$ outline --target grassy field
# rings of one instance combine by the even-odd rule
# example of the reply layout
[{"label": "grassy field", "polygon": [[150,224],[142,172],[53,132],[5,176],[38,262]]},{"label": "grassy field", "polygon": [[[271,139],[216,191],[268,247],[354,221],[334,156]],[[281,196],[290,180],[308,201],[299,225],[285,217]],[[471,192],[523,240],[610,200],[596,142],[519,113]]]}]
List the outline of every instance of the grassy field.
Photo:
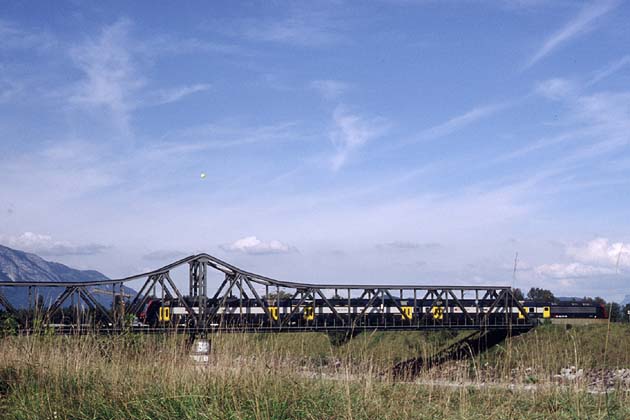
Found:
[{"label": "grassy field", "polygon": [[396,381],[385,373],[397,361],[420,355],[429,355],[457,338],[454,334],[398,333],[364,333],[347,342],[333,344],[325,334],[235,335],[212,336],[212,351],[209,365],[196,365],[189,360],[185,337],[130,336],[113,337],[7,337],[0,339],[0,418],[15,419],[390,419],[454,418],[459,419],[630,418],[630,383],[619,369],[630,368],[630,327],[612,324],[608,341],[606,325],[574,327],[544,326],[504,344],[473,360],[455,362],[424,372],[412,380]]}]

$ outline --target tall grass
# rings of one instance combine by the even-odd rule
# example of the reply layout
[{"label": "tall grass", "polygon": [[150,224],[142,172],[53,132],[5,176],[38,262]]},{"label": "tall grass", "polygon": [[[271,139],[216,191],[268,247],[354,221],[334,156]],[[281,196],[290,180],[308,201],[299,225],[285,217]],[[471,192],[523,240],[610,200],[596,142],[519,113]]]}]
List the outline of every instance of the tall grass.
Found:
[{"label": "tall grass", "polygon": [[594,371],[630,366],[630,357],[625,350],[630,342],[630,329],[614,325],[611,331],[606,363],[601,359],[606,331],[603,327],[583,327],[571,329],[545,327],[517,338],[472,361],[453,362],[425,372],[412,381],[396,381],[383,373],[397,361],[414,356],[431,354],[457,338],[446,334],[396,333],[365,333],[344,344],[332,345],[325,334],[297,334],[263,335],[229,334],[213,336],[209,365],[198,365],[190,361],[185,337],[175,336],[64,337],[28,336],[0,338],[0,418],[17,419],[371,419],[461,418],[466,419],[499,418],[630,418],[630,399],[624,386],[619,383],[610,394],[607,409],[604,395],[592,393],[586,380],[560,384],[555,377],[562,368],[572,365]]}]

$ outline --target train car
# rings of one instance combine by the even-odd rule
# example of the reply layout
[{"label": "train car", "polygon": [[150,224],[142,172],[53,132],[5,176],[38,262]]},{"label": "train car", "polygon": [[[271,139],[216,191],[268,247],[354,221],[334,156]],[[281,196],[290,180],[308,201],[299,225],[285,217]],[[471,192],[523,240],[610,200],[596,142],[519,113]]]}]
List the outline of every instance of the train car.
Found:
[{"label": "train car", "polygon": [[608,315],[606,310],[605,305],[597,303],[585,301],[578,301],[542,302],[529,300],[521,301],[521,303],[531,318],[546,319],[607,319]]}]

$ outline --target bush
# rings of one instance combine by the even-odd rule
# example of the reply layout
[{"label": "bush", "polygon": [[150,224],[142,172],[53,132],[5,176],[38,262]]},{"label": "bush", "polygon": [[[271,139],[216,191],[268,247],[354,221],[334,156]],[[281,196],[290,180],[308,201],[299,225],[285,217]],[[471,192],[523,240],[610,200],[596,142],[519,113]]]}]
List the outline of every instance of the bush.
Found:
[{"label": "bush", "polygon": [[19,326],[17,321],[11,315],[3,317],[0,321],[0,336],[4,337],[12,335],[17,335]]}]

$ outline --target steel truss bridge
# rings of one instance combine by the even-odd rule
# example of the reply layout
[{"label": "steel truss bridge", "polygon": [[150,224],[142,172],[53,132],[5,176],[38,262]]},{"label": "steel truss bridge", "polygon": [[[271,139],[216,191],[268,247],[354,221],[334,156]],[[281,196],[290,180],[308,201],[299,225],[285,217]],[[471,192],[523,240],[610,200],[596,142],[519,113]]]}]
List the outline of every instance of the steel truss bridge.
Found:
[{"label": "steel truss bridge", "polygon": [[[367,330],[438,330],[447,329],[514,334],[529,330],[535,323],[514,296],[511,287],[489,286],[364,285],[333,284],[326,285],[281,281],[245,271],[207,254],[199,254],[185,258],[153,271],[119,279],[81,282],[0,282],[0,308],[14,316],[26,332],[36,326],[45,327],[59,333],[115,332],[128,331],[152,333],[159,332],[206,333],[217,332],[269,332],[334,331],[349,332]],[[1,291],[6,288],[20,288],[28,290],[29,309],[17,309]],[[189,289],[186,295],[179,290],[171,275],[174,269],[187,268]],[[37,298],[41,289],[52,287],[61,292],[49,305]],[[143,285],[132,299],[125,302],[124,285],[144,279]],[[114,303],[109,308],[100,303],[94,293],[105,285]],[[221,280],[216,289],[208,287],[210,270],[217,270]],[[141,321],[129,322],[130,314]]]}]

